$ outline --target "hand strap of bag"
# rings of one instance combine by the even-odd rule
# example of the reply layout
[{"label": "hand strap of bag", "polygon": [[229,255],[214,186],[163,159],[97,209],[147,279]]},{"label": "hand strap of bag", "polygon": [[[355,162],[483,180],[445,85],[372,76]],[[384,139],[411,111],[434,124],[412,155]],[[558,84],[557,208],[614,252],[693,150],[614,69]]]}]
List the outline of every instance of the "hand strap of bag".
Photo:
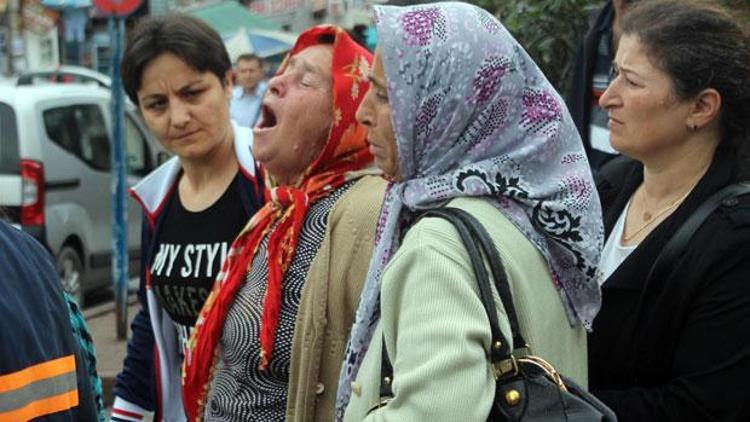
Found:
[{"label": "hand strap of bag", "polygon": [[[469,256],[479,288],[479,294],[490,323],[491,338],[490,357],[496,378],[516,369],[509,343],[499,328],[497,313],[494,298],[485,263],[489,266],[497,290],[505,309],[510,326],[515,349],[528,348],[527,343],[520,333],[517,316],[509,286],[501,260],[493,242],[486,230],[479,221],[466,211],[456,208],[446,207],[428,210],[419,215],[417,220],[426,217],[435,217],[442,218],[448,221],[456,228]],[[392,397],[393,368],[387,353],[385,341],[383,336],[382,343],[382,349],[380,391],[381,404],[384,398]]]},{"label": "hand strap of bag", "polygon": [[662,268],[670,268],[675,260],[684,249],[695,233],[702,225],[709,216],[721,205],[731,206],[737,203],[737,197],[750,193],[750,182],[742,182],[727,186],[714,194],[703,202],[699,207],[678,229],[668,241],[653,264],[646,280],[651,280],[654,275]]}]

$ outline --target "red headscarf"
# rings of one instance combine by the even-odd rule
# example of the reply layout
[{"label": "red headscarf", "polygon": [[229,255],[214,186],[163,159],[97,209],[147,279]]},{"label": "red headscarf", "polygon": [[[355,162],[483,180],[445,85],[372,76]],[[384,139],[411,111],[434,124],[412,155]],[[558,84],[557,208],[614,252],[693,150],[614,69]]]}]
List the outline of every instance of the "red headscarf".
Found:
[{"label": "red headscarf", "polygon": [[354,42],[342,29],[327,24],[309,29],[301,34],[279,71],[283,72],[290,57],[310,46],[321,44],[324,37],[334,37],[332,65],[333,120],[327,141],[321,153],[306,170],[301,181],[296,187],[286,186],[273,187],[266,193],[270,201],[255,214],[234,242],[220,274],[197,320],[194,334],[190,339],[184,363],[183,378],[184,402],[190,421],[202,419],[206,396],[218,355],[217,349],[226,317],[262,240],[268,235],[268,280],[261,326],[261,370],[266,368],[272,357],[282,295],[282,281],[293,258],[306,213],[311,204],[335,191],[337,187],[362,175],[361,171],[373,162],[367,147],[366,128],[357,123],[354,116],[369,86],[367,78],[372,58],[371,53]]}]

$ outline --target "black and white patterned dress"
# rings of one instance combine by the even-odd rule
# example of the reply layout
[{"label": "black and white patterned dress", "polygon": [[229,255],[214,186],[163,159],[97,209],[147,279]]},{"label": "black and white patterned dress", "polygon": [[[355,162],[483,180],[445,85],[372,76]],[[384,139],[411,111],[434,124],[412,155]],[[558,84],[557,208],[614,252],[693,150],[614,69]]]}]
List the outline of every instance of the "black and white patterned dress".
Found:
[{"label": "black and white patterned dress", "polygon": [[328,215],[334,204],[353,183],[343,185],[330,195],[311,205],[307,213],[295,254],[282,283],[282,300],[272,359],[266,371],[260,371],[260,330],[268,272],[268,260],[267,256],[268,236],[263,239],[245,281],[228,313],[220,343],[220,360],[207,399],[204,414],[205,421],[254,421],[263,422],[284,421],[286,407],[292,343],[296,318],[306,274],[324,239]]}]

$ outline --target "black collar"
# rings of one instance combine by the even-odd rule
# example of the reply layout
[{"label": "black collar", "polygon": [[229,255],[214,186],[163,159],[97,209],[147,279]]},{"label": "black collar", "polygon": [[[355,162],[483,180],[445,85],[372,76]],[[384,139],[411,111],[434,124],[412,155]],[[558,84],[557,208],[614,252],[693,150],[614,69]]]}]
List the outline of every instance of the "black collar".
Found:
[{"label": "black collar", "polygon": [[[614,288],[619,287],[631,288],[641,286],[659,253],[674,233],[708,197],[733,181],[733,160],[732,155],[727,148],[720,146],[717,150],[709,168],[693,190],[678,208],[652,231],[610,277],[605,286]],[[614,225],[634,192],[643,180],[643,165],[636,161],[628,158],[621,158],[606,165],[600,175],[600,179],[597,185],[600,191],[605,228],[605,236],[609,237]],[[618,165],[619,169],[612,171]]]}]

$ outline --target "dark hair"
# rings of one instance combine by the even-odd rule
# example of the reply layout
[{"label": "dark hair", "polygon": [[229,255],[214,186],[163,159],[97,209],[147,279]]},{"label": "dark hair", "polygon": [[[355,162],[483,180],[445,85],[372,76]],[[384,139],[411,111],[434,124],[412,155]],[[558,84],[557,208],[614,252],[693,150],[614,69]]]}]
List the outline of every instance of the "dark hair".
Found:
[{"label": "dark hair", "polygon": [[256,61],[258,65],[262,68],[263,66],[263,60],[258,56],[254,54],[250,53],[246,53],[238,56],[235,63],[239,63],[241,61]]},{"label": "dark hair", "polygon": [[180,13],[163,16],[146,18],[136,26],[125,50],[121,64],[121,74],[125,91],[134,104],[138,104],[137,93],[141,86],[143,69],[153,60],[164,53],[170,53],[181,59],[189,66],[199,72],[210,72],[217,76],[223,85],[226,83],[226,73],[231,67],[231,63],[225,47],[219,34],[204,22],[196,18]]},{"label": "dark hair", "polygon": [[712,88],[718,91],[722,99],[720,118],[722,143],[729,143],[733,148],[738,160],[736,169],[741,177],[750,176],[750,143],[748,127],[750,120],[750,36],[742,23],[721,6],[713,2],[692,0],[654,0],[641,2],[633,6],[623,18],[621,25],[623,35],[635,35],[644,46],[653,63],[669,75],[673,83],[674,95],[681,100],[691,99],[705,89]]}]

